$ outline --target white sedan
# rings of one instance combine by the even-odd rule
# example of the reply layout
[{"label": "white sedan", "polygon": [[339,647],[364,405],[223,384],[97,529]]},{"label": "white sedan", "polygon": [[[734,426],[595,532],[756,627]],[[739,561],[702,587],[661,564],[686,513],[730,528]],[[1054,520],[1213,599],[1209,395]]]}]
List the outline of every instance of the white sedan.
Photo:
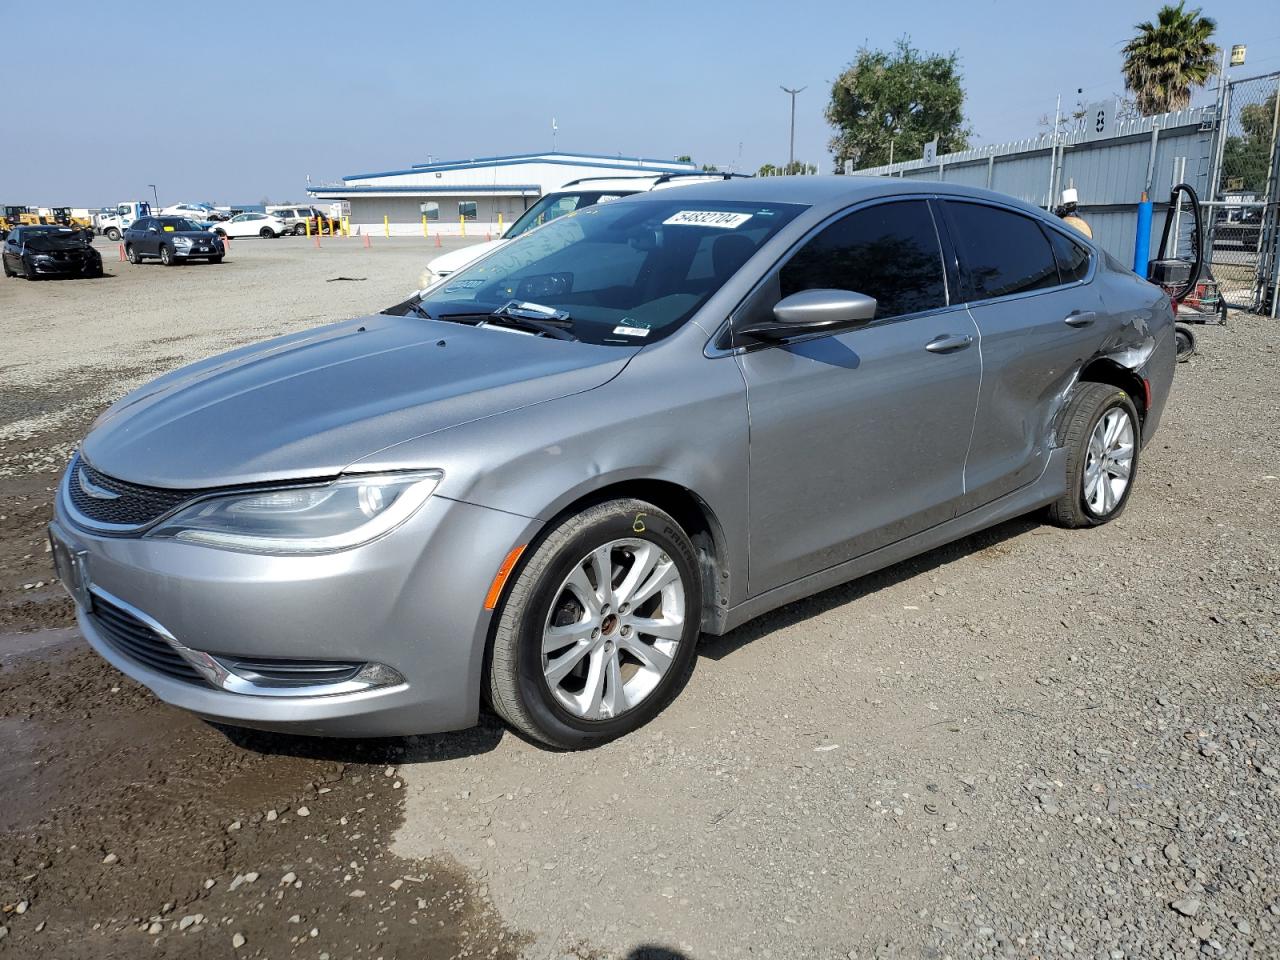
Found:
[{"label": "white sedan", "polygon": [[210,204],[202,203],[178,203],[160,210],[160,216],[179,216],[201,222],[216,221],[226,219],[226,215],[220,212]]},{"label": "white sedan", "polygon": [[220,235],[232,237],[250,237],[275,238],[285,233],[288,229],[284,221],[278,217],[269,214],[252,212],[239,214],[227,221],[215,224],[213,230]]}]

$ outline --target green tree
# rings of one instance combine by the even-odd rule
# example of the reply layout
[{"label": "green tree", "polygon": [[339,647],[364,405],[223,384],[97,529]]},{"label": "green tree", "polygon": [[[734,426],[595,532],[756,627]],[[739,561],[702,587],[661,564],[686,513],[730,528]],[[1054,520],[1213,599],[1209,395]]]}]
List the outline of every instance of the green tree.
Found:
[{"label": "green tree", "polygon": [[1239,188],[1245,192],[1262,193],[1266,187],[1271,146],[1274,136],[1275,111],[1277,94],[1273,92],[1263,103],[1246,105],[1241,109],[1239,117],[1242,134],[1228,137],[1224,146],[1223,165],[1223,184],[1229,187],[1239,182]]},{"label": "green tree", "polygon": [[1213,19],[1203,16],[1199,8],[1190,11],[1184,10],[1184,0],[1175,5],[1165,5],[1158,10],[1156,22],[1146,21],[1135,26],[1136,34],[1123,48],[1124,63],[1122,70],[1126,87],[1135,97],[1139,111],[1143,116],[1183,109],[1189,105],[1192,89],[1203,85],[1218,72],[1219,47],[1210,40],[1217,26]]},{"label": "green tree", "polygon": [[767,163],[763,164],[757,171],[757,176],[802,175],[812,175],[817,174],[818,170],[817,166],[800,160],[796,160],[789,163],[778,165]]},{"label": "green tree", "polygon": [[691,155],[683,154],[675,157],[675,162],[684,163],[691,163],[692,161]]},{"label": "green tree", "polygon": [[713,164],[702,164],[700,169],[704,172],[719,172],[717,165]]},{"label": "green tree", "polygon": [[828,145],[838,168],[849,158],[860,168],[888,163],[892,143],[895,160],[920,158],[925,144],[937,136],[939,154],[967,148],[970,132],[963,114],[964,93],[957,54],[926,54],[912,47],[908,37],[899,39],[891,51],[860,48],[854,61],[833,83],[831,99],[824,115],[837,132]]},{"label": "green tree", "polygon": [[765,163],[757,170],[757,176],[763,177],[780,175],[783,171],[771,163]]}]

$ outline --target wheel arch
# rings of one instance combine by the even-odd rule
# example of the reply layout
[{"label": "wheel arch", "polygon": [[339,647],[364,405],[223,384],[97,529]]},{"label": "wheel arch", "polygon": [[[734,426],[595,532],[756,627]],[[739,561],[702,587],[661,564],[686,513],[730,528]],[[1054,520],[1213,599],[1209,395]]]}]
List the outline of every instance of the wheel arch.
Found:
[{"label": "wheel arch", "polygon": [[596,504],[617,499],[630,498],[646,501],[668,513],[679,523],[692,542],[698,555],[702,585],[701,627],[705,633],[718,634],[724,632],[730,600],[731,574],[728,549],[721,522],[707,502],[691,489],[673,481],[646,477],[615,480],[576,494],[570,501],[556,505],[554,515],[545,523],[536,539],[540,539],[558,526],[561,521]]},{"label": "wheel arch", "polygon": [[[1139,417],[1139,428],[1146,417],[1148,408],[1147,397],[1147,389],[1143,379],[1137,372],[1122,365],[1110,357],[1100,356],[1092,359],[1083,366],[1073,386],[1083,383],[1101,383],[1113,386],[1125,391],[1132,401]],[[1057,439],[1060,445],[1066,427],[1064,414],[1072,391],[1065,397],[1059,413],[1056,432]]]}]

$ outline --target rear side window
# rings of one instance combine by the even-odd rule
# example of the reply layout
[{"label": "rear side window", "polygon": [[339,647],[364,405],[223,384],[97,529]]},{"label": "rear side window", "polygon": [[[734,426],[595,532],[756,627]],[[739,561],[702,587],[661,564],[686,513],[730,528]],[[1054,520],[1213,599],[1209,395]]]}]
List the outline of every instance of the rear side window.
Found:
[{"label": "rear side window", "polygon": [[957,233],[957,243],[974,300],[1002,297],[1054,286],[1060,283],[1057,265],[1049,242],[1041,228],[1033,219],[1014,212],[981,204],[945,201]]},{"label": "rear side window", "polygon": [[1089,267],[1089,252],[1082,246],[1055,230],[1046,229],[1050,240],[1062,283],[1076,282],[1084,279],[1087,275]]},{"label": "rear side window", "polygon": [[875,205],[844,217],[815,236],[783,267],[779,275],[782,297],[805,290],[827,288],[859,292],[877,299],[876,319],[886,319],[946,306],[946,289],[943,264],[934,223],[925,201],[902,201]]}]

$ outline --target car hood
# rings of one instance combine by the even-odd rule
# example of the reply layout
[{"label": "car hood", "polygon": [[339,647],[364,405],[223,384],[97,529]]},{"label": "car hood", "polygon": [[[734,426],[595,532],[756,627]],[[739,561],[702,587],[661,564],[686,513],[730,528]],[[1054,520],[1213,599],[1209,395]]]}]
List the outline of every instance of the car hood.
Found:
[{"label": "car hood", "polygon": [[428,267],[431,271],[437,274],[455,272],[470,264],[481,257],[506,244],[507,240],[499,238],[492,240],[475,244],[452,251],[435,258],[429,262]]},{"label": "car hood", "polygon": [[376,314],[254,345],[174,371],[127,395],[99,418],[82,444],[81,454],[100,471],[123,480],[158,487],[189,489],[337,475],[348,465],[387,446],[462,424],[595,388],[620,373],[636,350],[529,336],[519,332]]},{"label": "car hood", "polygon": [[59,238],[55,239],[41,238],[34,238],[24,242],[26,249],[35,252],[82,251],[89,246],[83,239],[73,238]]}]

